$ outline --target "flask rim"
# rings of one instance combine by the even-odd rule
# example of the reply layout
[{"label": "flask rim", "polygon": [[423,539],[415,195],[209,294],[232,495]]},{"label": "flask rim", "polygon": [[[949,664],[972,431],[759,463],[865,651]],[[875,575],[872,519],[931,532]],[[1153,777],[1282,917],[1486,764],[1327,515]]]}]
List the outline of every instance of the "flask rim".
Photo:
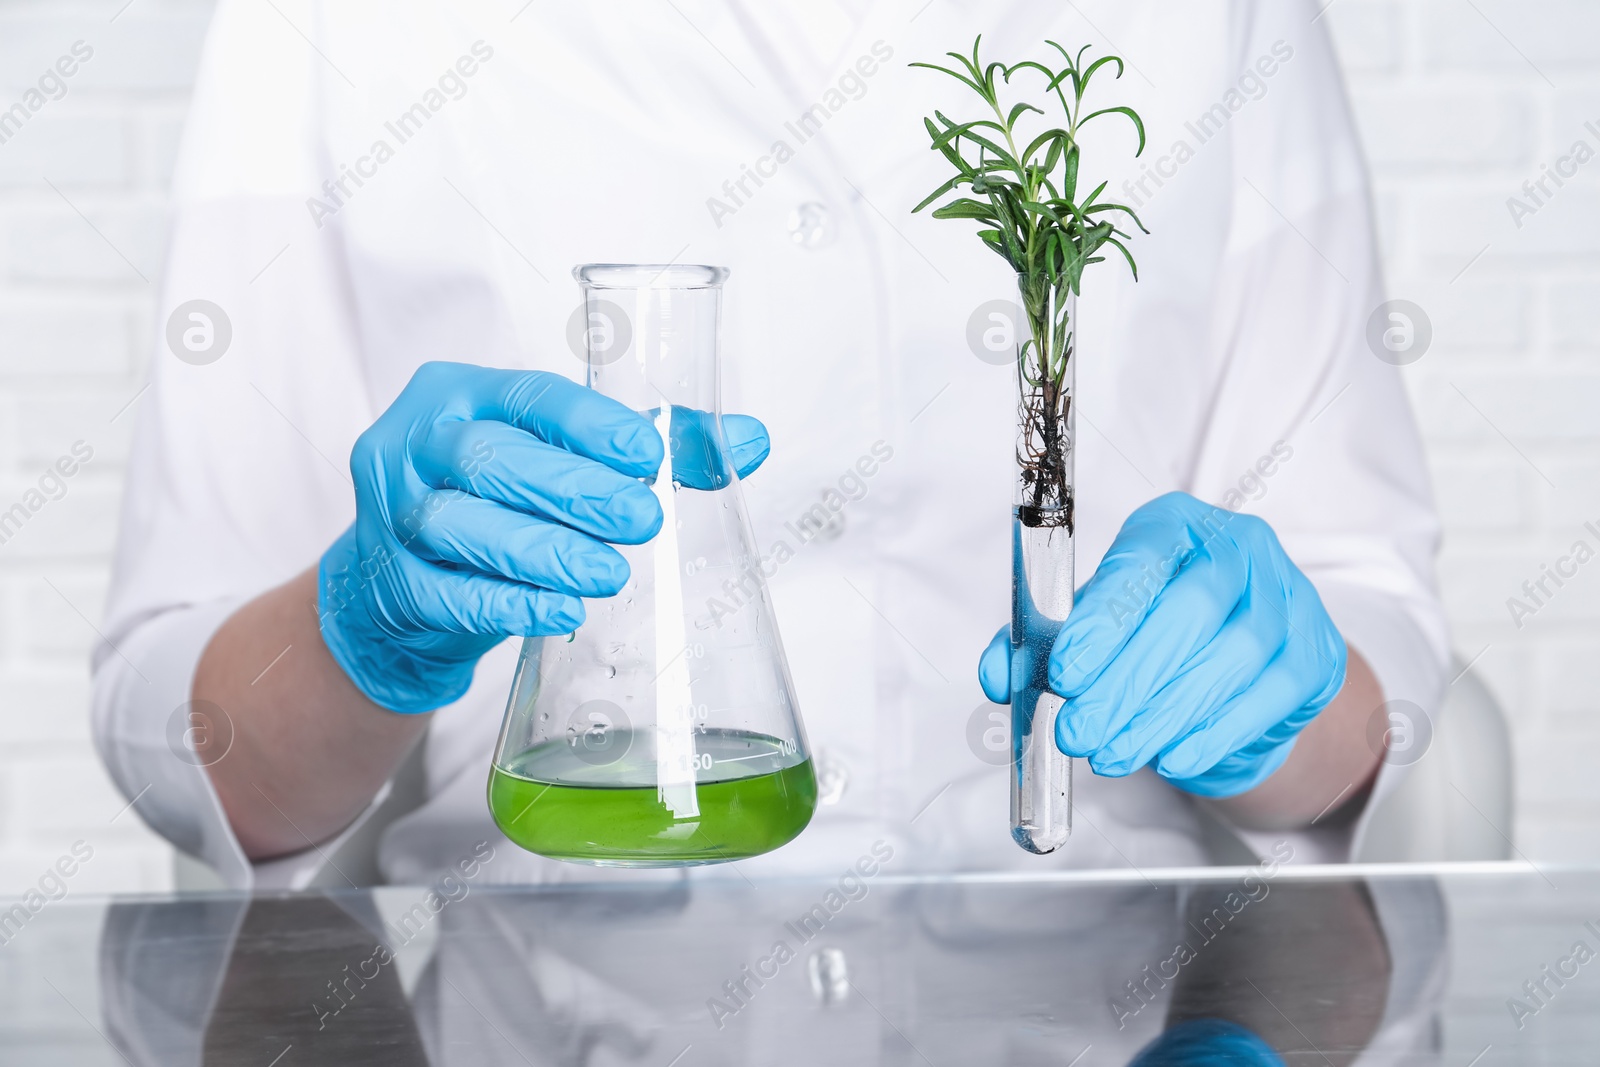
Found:
[{"label": "flask rim", "polygon": [[720,287],[731,273],[726,267],[697,264],[646,264],[592,263],[577,266],[573,270],[573,277],[581,284],[589,288],[626,290],[637,289],[700,289]]}]

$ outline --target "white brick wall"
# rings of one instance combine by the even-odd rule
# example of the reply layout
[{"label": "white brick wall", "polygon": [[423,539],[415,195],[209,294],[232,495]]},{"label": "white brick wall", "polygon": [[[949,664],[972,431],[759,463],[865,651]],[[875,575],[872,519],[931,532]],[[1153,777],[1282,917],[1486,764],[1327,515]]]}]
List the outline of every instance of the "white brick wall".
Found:
[{"label": "white brick wall", "polygon": [[96,855],[72,884],[78,890],[158,890],[170,886],[169,850],[129,813],[102,771],[89,743],[87,661],[101,616],[131,417],[109,421],[140,388],[165,225],[165,191],[210,6],[209,0],[139,0],[119,12],[126,0],[0,3],[0,106],[8,106],[79,39],[95,53],[68,82],[66,96],[51,101],[0,149],[0,510],[7,508],[77,439],[92,445],[95,458],[70,480],[67,495],[34,515],[21,534],[0,547],[0,874],[0,897],[22,891],[77,838],[91,842]]},{"label": "white brick wall", "polygon": [[[1326,16],[1336,36],[1375,176],[1391,292],[1423,305],[1435,325],[1434,349],[1405,372],[1423,424],[1447,532],[1441,576],[1459,650],[1477,662],[1512,716],[1518,773],[1518,843],[1535,859],[1600,859],[1600,777],[1588,765],[1600,737],[1600,560],[1518,631],[1504,601],[1581,534],[1581,521],[1600,518],[1600,235],[1600,160],[1589,166],[1519,231],[1504,202],[1581,135],[1583,119],[1600,119],[1600,8],[1586,0],[1335,0]],[[0,510],[79,437],[96,447],[96,460],[13,541],[0,548],[0,894],[18,891],[78,836],[96,844],[95,886],[155,890],[169,884],[166,849],[127,814],[98,767],[86,736],[86,658],[100,614],[130,420],[108,421],[140,387],[154,289],[164,229],[164,192],[209,7],[209,0],[138,0],[118,14],[124,0],[37,2],[0,2],[0,98],[8,101],[79,38],[92,44],[96,57],[0,153]]]},{"label": "white brick wall", "polygon": [[1518,229],[1505,202],[1581,137],[1600,153],[1600,138],[1582,128],[1600,115],[1600,6],[1579,0],[1336,0],[1328,11],[1376,182],[1391,295],[1414,300],[1428,311],[1436,329],[1434,348],[1405,372],[1425,432],[1446,534],[1440,575],[1457,647],[1486,676],[1512,720],[1517,778],[1516,840],[1527,855],[1550,861],[1600,858],[1600,777],[1590,764],[1600,740],[1600,565],[1585,568],[1518,630],[1505,601],[1583,535],[1584,520],[1600,520],[1600,264],[1600,161],[1585,167]]}]

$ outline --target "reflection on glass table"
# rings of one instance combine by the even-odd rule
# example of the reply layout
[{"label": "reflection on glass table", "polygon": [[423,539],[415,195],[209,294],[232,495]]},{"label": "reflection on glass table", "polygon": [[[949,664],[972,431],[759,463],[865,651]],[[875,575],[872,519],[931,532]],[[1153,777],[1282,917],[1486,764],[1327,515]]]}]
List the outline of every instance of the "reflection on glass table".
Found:
[{"label": "reflection on glass table", "polygon": [[1600,873],[1489,865],[1474,871],[1376,876],[1224,868],[1197,878],[1103,874],[1040,878],[895,879],[866,851],[858,868],[831,882],[676,879],[626,886],[499,889],[457,879],[436,888],[246,898],[228,895],[52,904],[0,951],[0,1059],[9,1064],[399,1064],[673,1064],[1015,1064],[1022,1065],[1353,1064],[1590,1063],[1600,979],[1574,960],[1573,942],[1600,943],[1584,922],[1600,917]]}]

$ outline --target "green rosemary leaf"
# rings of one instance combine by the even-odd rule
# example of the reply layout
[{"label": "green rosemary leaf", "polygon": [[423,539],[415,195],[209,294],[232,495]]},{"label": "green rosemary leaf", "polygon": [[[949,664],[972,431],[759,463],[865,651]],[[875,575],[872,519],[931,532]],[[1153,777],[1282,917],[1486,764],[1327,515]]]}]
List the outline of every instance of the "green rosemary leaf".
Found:
[{"label": "green rosemary leaf", "polygon": [[940,187],[930,194],[913,209],[913,213],[917,213],[934,201],[953,190],[957,184],[965,180],[963,176],[959,175],[944,183]]},{"label": "green rosemary leaf", "polygon": [[[1065,129],[1050,129],[1040,134],[1029,144],[1022,154],[1024,159],[1032,159],[1041,149],[1049,145],[1059,152],[1061,142],[1070,142],[1071,136]],[[1046,169],[1053,169],[1053,164],[1047,164]],[[1031,110],[1038,111],[1029,104]],[[1018,108],[1026,106],[1019,104]]]},{"label": "green rosemary leaf", "polygon": [[1044,216],[1059,224],[1064,225],[1061,215],[1049,206],[1042,203],[1031,201],[1022,201],[1021,206],[1025,209]]},{"label": "green rosemary leaf", "polygon": [[1043,167],[1046,176],[1044,182],[1054,188],[1048,176],[1055,168],[1059,161],[1063,151],[1064,138],[1058,137],[1051,141],[1046,156]]},{"label": "green rosemary leaf", "polygon": [[1079,120],[1080,127],[1097,117],[1112,114],[1122,114],[1129,118],[1135,126],[1139,139],[1139,144],[1134,156],[1141,155],[1146,143],[1146,134],[1144,124],[1138,115],[1131,108],[1124,106],[1116,106],[1097,110]]},{"label": "green rosemary leaf", "polygon": [[1141,231],[1147,234],[1150,232],[1132,209],[1120,204],[1107,202],[1091,206],[1084,209],[1086,215],[1102,211],[1119,211],[1125,213],[1131,218]]},{"label": "green rosemary leaf", "polygon": [[957,58],[963,63],[972,74],[975,80],[982,82],[981,71],[981,61],[979,57],[982,35],[980,34],[975,37],[971,60],[954,52],[946,53]]},{"label": "green rosemary leaf", "polygon": [[1009,194],[1014,197],[1020,193],[1022,186],[1005,176],[1004,167],[983,172],[974,176],[971,183],[974,193],[986,195]]},{"label": "green rosemary leaf", "polygon": [[935,219],[949,219],[954,218],[977,219],[993,221],[997,219],[996,211],[991,205],[967,198],[962,198],[936,209],[932,214]]},{"label": "green rosemary leaf", "polygon": [[[1043,115],[1044,111],[1025,101],[1017,103],[1006,118],[1006,125],[1008,129],[1015,126],[1019,118],[1028,111]],[[1030,149],[1024,152],[1024,159],[1033,155],[1033,150],[1031,146]]]},{"label": "green rosemary leaf", "polygon": [[952,125],[941,132],[935,137],[933,147],[938,148],[963,136],[980,144],[988,143],[973,135],[970,131],[977,128],[992,129],[1004,136],[1008,132],[1006,128],[991,120],[984,119],[958,125]]},{"label": "green rosemary leaf", "polygon": [[933,147],[937,150],[963,175],[969,175],[972,171],[960,154],[958,146],[951,144],[937,144],[941,131],[931,118],[924,118],[925,126],[934,142]]},{"label": "green rosemary leaf", "polygon": [[1096,60],[1085,69],[1082,76],[1083,85],[1087,87],[1090,79],[1097,70],[1108,64],[1116,63],[1117,71],[1115,77],[1120,80],[1125,72],[1122,59],[1116,56],[1108,55]]},{"label": "green rosemary leaf", "polygon": [[[1020,172],[1020,163],[1004,148],[998,143],[982,134],[974,133],[970,129],[963,135],[967,139],[981,146],[1006,164],[1006,169]],[[979,126],[977,122],[970,126]]]},{"label": "green rosemary leaf", "polygon": [[924,62],[913,62],[908,66],[923,68],[938,71],[958,80],[969,86],[974,90],[981,93],[982,89],[976,82],[960,73],[938,65]]},{"label": "green rosemary leaf", "polygon": [[995,81],[995,74],[997,70],[1003,73],[1005,69],[1005,65],[1001,63],[991,63],[984,70],[983,80],[987,91],[987,98],[992,103],[998,99],[998,93]]},{"label": "green rosemary leaf", "polygon": [[[1081,99],[1083,91],[1079,76],[1079,64],[1069,52],[1058,42],[1048,39],[1046,43],[1056,49],[1062,56],[1066,64],[1065,68],[1050,87],[1055,90],[1063,80],[1069,80],[1073,86],[1075,99]],[[1082,52],[1078,55],[1081,59]]]},{"label": "green rosemary leaf", "polygon": [[1053,79],[1057,77],[1056,73],[1041,63],[1029,60],[1020,62],[1007,68],[1005,76],[1005,80],[1009,83],[1011,75],[1019,71],[1031,69],[1040,72],[1048,79]]}]

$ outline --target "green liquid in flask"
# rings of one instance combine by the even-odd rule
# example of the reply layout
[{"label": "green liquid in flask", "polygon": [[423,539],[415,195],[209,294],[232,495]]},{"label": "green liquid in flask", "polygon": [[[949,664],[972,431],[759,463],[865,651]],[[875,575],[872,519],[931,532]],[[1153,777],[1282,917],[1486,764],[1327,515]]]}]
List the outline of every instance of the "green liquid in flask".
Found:
[{"label": "green liquid in flask", "polygon": [[768,735],[715,729],[695,734],[698,815],[680,819],[661,801],[656,784],[653,737],[645,731],[615,731],[609,744],[621,757],[602,761],[563,738],[541,743],[492,768],[488,789],[489,807],[499,828],[519,847],[553,858],[606,866],[661,867],[708,864],[748,858],[776,849],[795,838],[810,821],[817,799],[816,781],[810,760],[784,754],[786,746]]}]

